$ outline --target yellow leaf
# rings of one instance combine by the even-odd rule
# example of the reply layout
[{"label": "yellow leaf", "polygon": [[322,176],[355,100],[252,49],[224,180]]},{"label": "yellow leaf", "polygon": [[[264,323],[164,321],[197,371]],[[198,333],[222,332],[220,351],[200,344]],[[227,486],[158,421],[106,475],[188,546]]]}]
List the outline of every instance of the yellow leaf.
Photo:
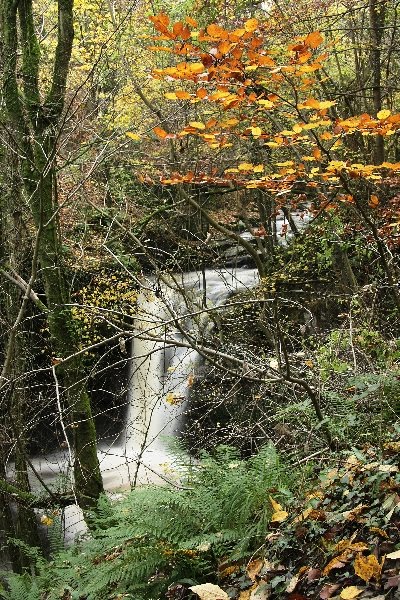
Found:
[{"label": "yellow leaf", "polygon": [[293,131],[296,133],[300,133],[302,130],[302,126],[298,124],[295,124],[293,127]]},{"label": "yellow leaf", "polygon": [[273,509],[275,510],[273,511],[278,511],[282,510],[282,506],[277,502],[270,496],[269,495],[269,499]]},{"label": "yellow leaf", "polygon": [[140,140],[142,138],[139,135],[131,132],[128,132],[127,131],[126,136],[136,141]]},{"label": "yellow leaf", "polygon": [[377,118],[380,120],[384,120],[387,118],[391,115],[391,111],[386,109],[382,110],[377,113]]},{"label": "yellow leaf", "polygon": [[339,597],[343,600],[351,600],[355,598],[365,590],[358,588],[355,586],[350,586],[343,589]]},{"label": "yellow leaf", "polygon": [[190,120],[189,125],[193,128],[202,130],[205,129],[205,124],[201,122],[191,121]]},{"label": "yellow leaf", "polygon": [[257,103],[267,109],[272,108],[274,107],[274,103],[269,100],[265,99],[261,99],[257,101]]},{"label": "yellow leaf", "polygon": [[241,163],[238,165],[238,169],[241,171],[251,170],[253,169],[253,165],[250,163]]},{"label": "yellow leaf", "polygon": [[378,561],[375,555],[372,554],[368,556],[365,556],[360,553],[356,556],[355,560],[354,565],[355,574],[359,576],[362,579],[367,582],[373,578],[377,580],[380,578],[382,566]]},{"label": "yellow leaf", "polygon": [[254,32],[257,28],[259,24],[258,20],[254,18],[248,20],[244,23],[244,27],[247,32]]},{"label": "yellow leaf", "polygon": [[319,104],[319,109],[322,110],[329,108],[335,105],[336,103],[336,101],[321,101]]},{"label": "yellow leaf", "polygon": [[252,135],[255,137],[260,137],[262,133],[262,131],[260,127],[252,127],[251,130]]},{"label": "yellow leaf", "polygon": [[270,496],[269,495],[269,499],[273,508],[274,512],[271,518],[271,522],[281,522],[285,520],[288,516],[288,512],[287,512],[281,508],[283,507],[277,502]]},{"label": "yellow leaf", "polygon": [[177,95],[173,92],[169,92],[164,94],[165,98],[171,100],[177,100]]},{"label": "yellow leaf", "polygon": [[192,591],[198,596],[199,596],[200,600],[229,600],[228,594],[224,591],[218,586],[210,583],[205,583],[207,584],[196,585],[189,588]]},{"label": "yellow leaf", "polygon": [[255,173],[259,173],[264,171],[264,166],[262,164],[258,164],[260,165],[256,165],[253,169],[254,174]]},{"label": "yellow leaf", "polygon": [[391,560],[396,560],[400,559],[400,550],[396,550],[398,551],[395,551],[386,555],[386,559],[387,558]]},{"label": "yellow leaf", "polygon": [[271,518],[271,522],[283,522],[288,516],[288,512],[283,510],[279,511],[274,512]]}]

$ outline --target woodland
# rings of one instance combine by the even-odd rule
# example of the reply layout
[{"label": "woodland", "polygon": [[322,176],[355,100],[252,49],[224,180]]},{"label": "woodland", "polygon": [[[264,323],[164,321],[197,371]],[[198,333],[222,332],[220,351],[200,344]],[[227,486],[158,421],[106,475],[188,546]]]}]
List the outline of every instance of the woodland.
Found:
[{"label": "woodland", "polygon": [[[0,598],[7,600],[327,600],[392,600],[400,598],[400,20],[400,0],[166,0],[0,0]],[[72,508],[79,517],[79,527],[66,527]]]}]

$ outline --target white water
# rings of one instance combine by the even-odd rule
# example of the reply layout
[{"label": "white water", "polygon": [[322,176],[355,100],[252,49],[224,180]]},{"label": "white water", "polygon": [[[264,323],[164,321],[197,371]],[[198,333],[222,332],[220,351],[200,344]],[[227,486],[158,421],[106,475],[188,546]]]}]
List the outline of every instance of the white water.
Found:
[{"label": "white water", "polygon": [[[106,487],[110,489],[140,483],[153,482],[163,478],[170,479],[172,458],[168,450],[168,440],[179,435],[185,411],[186,403],[199,363],[199,356],[194,349],[175,345],[171,341],[187,343],[185,333],[197,341],[210,325],[206,310],[222,305],[231,294],[239,290],[252,288],[259,281],[256,269],[207,270],[203,273],[193,272],[170,277],[159,285],[149,280],[138,300],[139,316],[129,369],[128,406],[126,428],[121,442],[99,453]],[[157,294],[152,290],[157,287]]]},{"label": "white water", "polygon": [[[196,377],[196,370],[199,365],[199,358],[195,350],[167,343],[167,339],[185,343],[185,336],[172,320],[176,317],[178,325],[195,340],[210,326],[207,316],[207,310],[225,303],[229,295],[237,291],[254,287],[258,280],[256,269],[237,268],[216,270],[208,269],[203,273],[193,272],[171,276],[159,285],[152,279],[144,283],[144,289],[138,300],[139,315],[129,368],[127,403],[128,407],[125,432],[112,444],[100,445],[98,452],[105,490],[114,491],[128,488],[133,485],[167,481],[179,477],[179,473],[174,473],[171,455],[168,450],[168,439],[179,435],[192,379]],[[32,461],[45,481],[52,484],[61,476],[69,479],[68,458],[65,453],[57,452],[50,456],[37,458]],[[68,543],[79,533],[85,532],[85,524],[79,506],[72,506],[65,509],[64,520],[65,538]],[[300,229],[306,223],[298,217],[296,221]],[[40,488],[36,479],[32,477],[33,488]],[[278,234],[282,223],[278,223]]]}]

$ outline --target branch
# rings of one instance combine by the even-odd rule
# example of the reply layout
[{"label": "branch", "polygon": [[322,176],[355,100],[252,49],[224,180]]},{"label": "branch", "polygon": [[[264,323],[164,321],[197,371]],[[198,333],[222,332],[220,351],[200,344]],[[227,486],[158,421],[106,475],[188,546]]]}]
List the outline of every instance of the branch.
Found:
[{"label": "branch", "polygon": [[0,273],[11,282],[13,283],[22,290],[24,294],[28,294],[31,301],[44,313],[48,313],[49,311],[47,307],[39,298],[35,291],[31,288],[29,288],[29,284],[21,277],[17,273],[13,271],[13,276],[6,271],[0,267]]},{"label": "branch", "polygon": [[35,508],[50,508],[56,506],[63,508],[70,505],[75,504],[74,497],[67,494],[53,494],[49,497],[45,496],[36,496],[35,494],[21,490],[17,487],[1,478],[0,479],[0,492],[9,496],[11,500],[26,507]]}]

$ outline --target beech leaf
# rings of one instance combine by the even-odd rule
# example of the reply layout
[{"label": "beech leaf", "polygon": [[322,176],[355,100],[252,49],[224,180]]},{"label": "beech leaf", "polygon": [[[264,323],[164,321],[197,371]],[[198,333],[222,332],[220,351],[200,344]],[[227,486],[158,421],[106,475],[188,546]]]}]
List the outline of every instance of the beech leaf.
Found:
[{"label": "beech leaf", "polygon": [[205,583],[207,584],[196,585],[189,588],[192,591],[199,596],[200,600],[229,600],[228,594],[224,591],[218,586],[210,583]]},{"label": "beech leaf", "polygon": [[361,594],[364,590],[355,586],[350,586],[343,589],[339,597],[343,600],[351,600],[355,598]]}]

